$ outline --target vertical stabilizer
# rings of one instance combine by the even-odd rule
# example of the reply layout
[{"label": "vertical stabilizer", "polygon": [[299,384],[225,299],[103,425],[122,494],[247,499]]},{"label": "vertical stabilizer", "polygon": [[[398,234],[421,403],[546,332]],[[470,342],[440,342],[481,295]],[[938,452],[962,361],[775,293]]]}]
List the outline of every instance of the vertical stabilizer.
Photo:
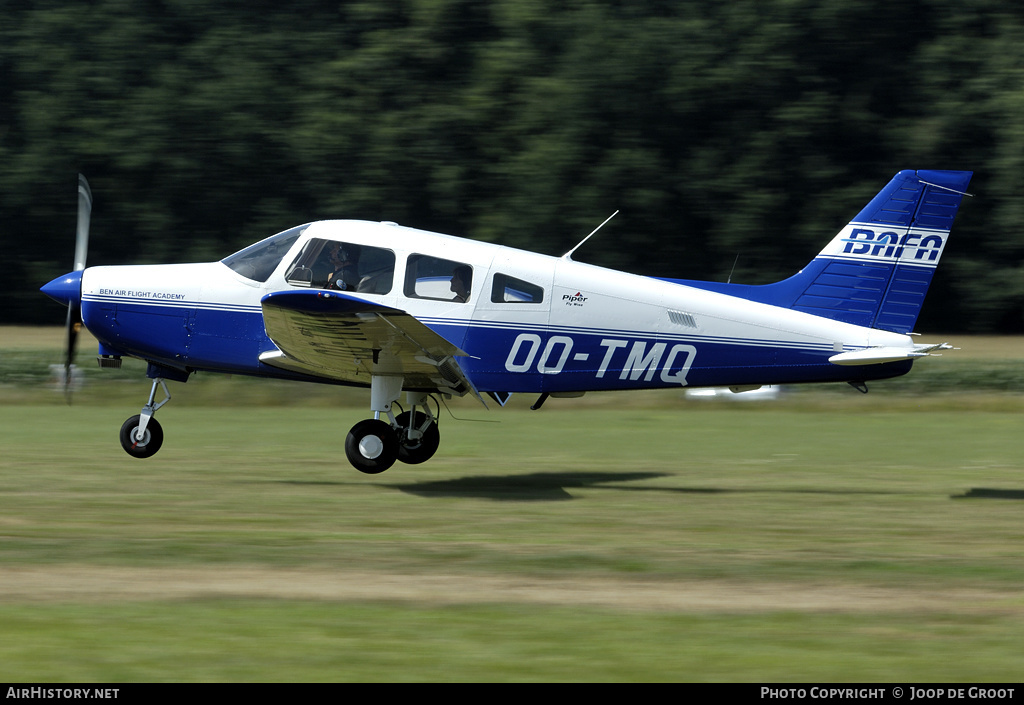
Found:
[{"label": "vertical stabilizer", "polygon": [[966,171],[921,171],[905,170],[898,173],[833,239],[800,273],[774,284],[755,286],[674,280],[681,283],[853,324],[906,334],[914,327],[958,210],[973,173]]},{"label": "vertical stabilizer", "polygon": [[819,265],[805,290],[794,301],[791,308],[856,324],[901,333],[910,332],[915,324],[972,173],[944,171],[902,171],[834,238],[815,260]]}]

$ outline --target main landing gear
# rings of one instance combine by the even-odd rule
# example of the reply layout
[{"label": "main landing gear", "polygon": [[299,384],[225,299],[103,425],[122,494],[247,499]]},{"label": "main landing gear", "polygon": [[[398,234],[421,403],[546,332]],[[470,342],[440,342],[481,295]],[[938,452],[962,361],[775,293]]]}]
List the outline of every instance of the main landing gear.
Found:
[{"label": "main landing gear", "polygon": [[[437,450],[440,440],[436,415],[432,412],[428,394],[421,392],[406,392],[406,403],[411,409],[395,415],[393,409],[402,391],[402,377],[373,376],[371,386],[371,408],[374,413],[374,418],[361,421],[352,428],[345,441],[346,455],[354,467],[364,473],[377,474],[389,469],[396,460],[408,464],[420,464],[431,458]],[[120,429],[120,442],[126,452],[136,458],[149,458],[160,449],[164,438],[161,426],[153,415],[172,398],[164,378],[156,377],[153,381],[148,400],[141,413],[126,420]],[[163,389],[164,398],[156,403],[157,388]]]},{"label": "main landing gear", "polygon": [[420,392],[406,392],[406,402],[412,408],[395,416],[392,408],[401,393],[402,377],[373,376],[371,383],[371,409],[374,413],[374,418],[361,421],[350,430],[345,443],[346,455],[353,466],[362,472],[369,474],[381,473],[391,467],[396,460],[409,464],[418,464],[426,461],[436,452],[440,439],[436,418],[429,407],[427,394]]},{"label": "main landing gear", "polygon": [[[161,378],[154,378],[147,404],[143,408],[141,414],[133,416],[125,421],[120,430],[120,442],[125,451],[130,455],[137,458],[147,458],[155,454],[161,447],[163,440],[163,432],[161,426],[153,416],[157,410],[169,401],[171,397],[165,381]],[[162,388],[165,398],[158,403],[154,403],[158,385]]]}]

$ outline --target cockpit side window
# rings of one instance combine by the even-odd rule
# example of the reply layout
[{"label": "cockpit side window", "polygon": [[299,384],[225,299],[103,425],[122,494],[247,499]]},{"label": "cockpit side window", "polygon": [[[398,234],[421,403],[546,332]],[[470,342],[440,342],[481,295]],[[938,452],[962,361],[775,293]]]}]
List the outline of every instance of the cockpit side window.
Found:
[{"label": "cockpit side window", "polygon": [[302,225],[285,231],[263,240],[223,259],[221,262],[240,275],[248,279],[263,283],[267,280],[308,225]]},{"label": "cockpit side window", "polygon": [[538,304],[544,301],[544,291],[542,287],[502,273],[495,273],[492,283],[491,296],[491,301],[495,303]]},{"label": "cockpit side window", "polygon": [[471,266],[465,263],[419,254],[413,254],[408,258],[404,290],[405,295],[411,298],[417,298],[450,301],[461,303],[468,302],[471,294],[473,270]]},{"label": "cockpit side window", "polygon": [[318,288],[323,288],[372,294],[387,294],[392,290],[396,258],[393,252],[382,248],[339,241],[314,238],[307,243],[288,269],[286,279],[291,285]]}]

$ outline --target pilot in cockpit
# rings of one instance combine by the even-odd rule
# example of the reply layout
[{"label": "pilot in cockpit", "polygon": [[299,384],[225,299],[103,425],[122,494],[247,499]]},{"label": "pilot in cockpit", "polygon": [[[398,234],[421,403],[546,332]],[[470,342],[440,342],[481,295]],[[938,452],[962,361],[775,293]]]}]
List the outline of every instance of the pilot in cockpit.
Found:
[{"label": "pilot in cockpit", "polygon": [[328,275],[327,284],[328,288],[343,290],[355,290],[359,282],[358,265],[360,253],[360,247],[346,243],[332,243],[329,255],[329,259],[334,271]]}]

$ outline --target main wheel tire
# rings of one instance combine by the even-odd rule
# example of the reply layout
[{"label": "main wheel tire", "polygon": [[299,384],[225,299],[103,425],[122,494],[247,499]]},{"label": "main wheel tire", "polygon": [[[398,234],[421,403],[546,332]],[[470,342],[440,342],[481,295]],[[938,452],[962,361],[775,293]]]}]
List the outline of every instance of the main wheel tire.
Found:
[{"label": "main wheel tire", "polygon": [[164,437],[161,425],[155,418],[150,418],[143,439],[136,439],[137,433],[141,420],[141,415],[135,415],[125,421],[120,430],[120,442],[125,451],[134,458],[148,458],[155,454],[162,445]]},{"label": "main wheel tire", "polygon": [[[409,464],[418,464],[429,460],[434,454],[439,446],[440,438],[438,427],[436,421],[431,420],[430,424],[417,440],[409,440],[408,436],[410,416],[412,412],[404,412],[396,418],[398,443],[399,443],[397,458],[401,462]],[[423,412],[416,411],[413,423],[414,428],[418,429],[422,427],[428,418]]]},{"label": "main wheel tire", "polygon": [[397,458],[399,445],[397,436],[393,428],[387,423],[373,418],[357,423],[350,431],[345,442],[346,455],[353,466],[362,473],[373,474],[381,473],[391,467]]}]

